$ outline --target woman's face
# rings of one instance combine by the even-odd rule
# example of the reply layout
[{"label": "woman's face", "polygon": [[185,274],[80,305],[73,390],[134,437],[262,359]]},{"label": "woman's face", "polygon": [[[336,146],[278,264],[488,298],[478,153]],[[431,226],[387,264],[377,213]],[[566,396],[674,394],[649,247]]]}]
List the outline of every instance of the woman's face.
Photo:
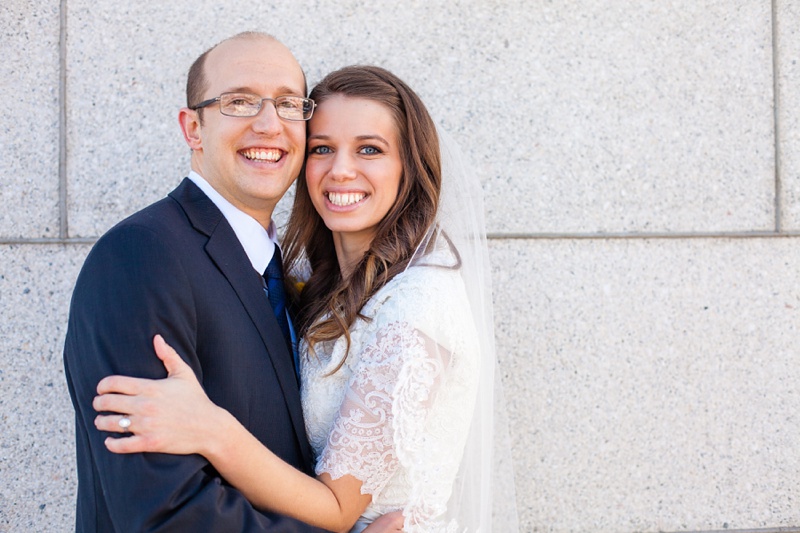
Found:
[{"label": "woman's face", "polygon": [[369,99],[334,95],[319,105],[309,123],[306,169],[305,176],[311,200],[327,227],[333,232],[335,240],[350,250],[358,249],[365,253],[374,237],[377,225],[384,218],[396,201],[403,169],[399,136],[391,111],[381,103]]}]

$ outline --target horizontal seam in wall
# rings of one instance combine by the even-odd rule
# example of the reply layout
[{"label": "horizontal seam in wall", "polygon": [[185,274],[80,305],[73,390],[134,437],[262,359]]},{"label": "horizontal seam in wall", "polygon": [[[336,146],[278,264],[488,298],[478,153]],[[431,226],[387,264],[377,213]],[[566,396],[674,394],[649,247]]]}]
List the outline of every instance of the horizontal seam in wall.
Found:
[{"label": "horizontal seam in wall", "polygon": [[[632,240],[667,239],[752,239],[775,238],[800,238],[800,231],[785,231],[783,232],[725,232],[703,233],[531,233],[493,232],[486,235],[489,240],[610,240],[628,239]],[[6,238],[0,237],[0,245],[20,245],[24,244],[35,245],[50,245],[54,244],[73,245],[93,244],[99,239],[95,237],[61,239],[57,238]]]},{"label": "horizontal seam in wall", "polygon": [[626,233],[527,233],[505,232],[493,232],[486,235],[489,240],[580,240],[640,239],[644,240],[651,239],[748,239],[779,238],[795,238],[800,237],[800,231],[786,231],[782,232],[766,231],[756,231],[752,232],[711,232],[705,233],[701,232],[689,233],[677,232],[665,233],[638,233],[634,232]]},{"label": "horizontal seam in wall", "polygon": [[6,238],[0,237],[0,245],[51,245],[55,244],[72,245],[93,244],[99,239],[95,238],[68,238],[64,239],[56,238],[33,238],[29,239],[19,238]]},{"label": "horizontal seam in wall", "polygon": [[800,533],[800,528],[796,527],[777,527],[775,528],[749,529],[727,529],[719,530],[683,531],[680,533]]}]

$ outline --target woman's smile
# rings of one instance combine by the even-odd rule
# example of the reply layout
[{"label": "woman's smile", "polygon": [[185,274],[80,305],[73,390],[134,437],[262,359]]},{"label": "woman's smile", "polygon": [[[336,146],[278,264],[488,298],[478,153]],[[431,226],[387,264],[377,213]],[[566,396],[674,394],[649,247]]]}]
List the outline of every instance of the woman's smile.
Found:
[{"label": "woman's smile", "polygon": [[326,195],[327,199],[333,206],[341,208],[352,207],[360,203],[368,197],[367,193],[363,192],[339,192],[329,191]]}]

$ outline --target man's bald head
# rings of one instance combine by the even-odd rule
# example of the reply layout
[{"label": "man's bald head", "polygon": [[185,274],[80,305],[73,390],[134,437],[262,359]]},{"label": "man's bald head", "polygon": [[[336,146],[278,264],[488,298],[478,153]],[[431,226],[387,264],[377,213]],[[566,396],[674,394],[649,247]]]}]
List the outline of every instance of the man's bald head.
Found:
[{"label": "man's bald head", "polygon": [[[186,94],[186,105],[191,108],[203,100],[203,95],[207,87],[208,83],[207,73],[205,71],[206,60],[211,52],[224,43],[236,40],[263,40],[270,41],[282,47],[287,48],[273,36],[263,32],[247,31],[235,35],[224,40],[216,44],[207,50],[197,58],[191,66],[187,77]],[[304,86],[304,94],[307,94],[307,85]],[[303,74],[305,84],[305,74]]]}]

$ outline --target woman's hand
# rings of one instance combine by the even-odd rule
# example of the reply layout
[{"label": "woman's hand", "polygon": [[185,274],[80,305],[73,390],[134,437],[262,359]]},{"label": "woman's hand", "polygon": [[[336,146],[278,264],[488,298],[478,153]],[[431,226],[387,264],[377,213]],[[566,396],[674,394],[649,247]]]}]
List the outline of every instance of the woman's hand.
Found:
[{"label": "woman's hand", "polygon": [[209,400],[192,370],[164,340],[159,334],[154,339],[155,352],[162,361],[168,373],[168,378],[157,380],[110,375],[99,382],[97,389],[99,395],[93,399],[93,408],[99,412],[111,412],[120,414],[98,415],[95,419],[95,426],[102,431],[134,434],[126,437],[118,438],[108,437],[105,442],[107,448],[115,453],[159,452],[183,455],[197,453],[207,456],[227,412],[219,408]]}]

